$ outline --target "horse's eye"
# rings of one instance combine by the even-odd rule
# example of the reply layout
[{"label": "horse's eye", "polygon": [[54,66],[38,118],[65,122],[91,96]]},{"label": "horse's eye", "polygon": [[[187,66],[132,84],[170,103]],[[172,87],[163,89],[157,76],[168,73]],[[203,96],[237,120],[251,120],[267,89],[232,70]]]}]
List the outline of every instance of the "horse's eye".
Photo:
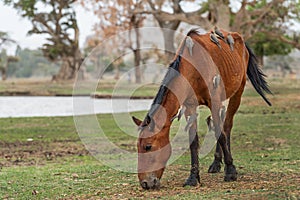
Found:
[{"label": "horse's eye", "polygon": [[152,145],[149,145],[149,144],[145,146],[145,150],[148,151],[150,151],[152,147]]}]

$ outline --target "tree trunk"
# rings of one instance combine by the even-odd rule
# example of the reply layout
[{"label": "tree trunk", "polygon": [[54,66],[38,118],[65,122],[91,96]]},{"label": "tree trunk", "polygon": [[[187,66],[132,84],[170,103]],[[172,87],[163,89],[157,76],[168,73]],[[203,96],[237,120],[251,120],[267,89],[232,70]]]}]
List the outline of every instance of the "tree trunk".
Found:
[{"label": "tree trunk", "polygon": [[75,79],[76,75],[76,71],[75,66],[72,66],[72,58],[66,57],[65,56],[62,60],[62,61],[59,72],[55,75],[53,75],[52,80],[53,81],[57,81],[68,80]]},{"label": "tree trunk", "polygon": [[84,79],[85,77],[85,66],[81,66],[82,62],[82,56],[79,47],[79,29],[77,25],[77,22],[73,22],[76,23],[73,26],[74,32],[74,37],[73,42],[70,46],[68,50],[70,49],[69,53],[64,53],[66,54],[62,56],[61,62],[62,61],[61,67],[58,73],[52,77],[53,82],[54,81],[67,80],[71,80],[76,78],[80,80]]},{"label": "tree trunk", "polygon": [[6,70],[7,72],[6,68],[2,67],[0,69],[2,77],[2,81],[5,81],[7,79],[7,75]]},{"label": "tree trunk", "polygon": [[73,74],[73,77],[76,77],[78,81],[79,80],[84,80],[86,76],[86,70],[85,65],[82,65],[83,59],[81,55],[81,53],[79,49],[78,48],[75,52],[74,59],[73,63],[74,61],[75,74]]},{"label": "tree trunk", "polygon": [[172,60],[176,53],[175,47],[174,44],[175,30],[166,29],[162,29],[163,33],[164,41],[164,46],[166,55],[166,59],[169,61]]},{"label": "tree trunk", "polygon": [[119,65],[117,64],[115,65],[114,66],[115,70],[115,74],[114,78],[115,80],[119,80],[120,76],[120,74]]},{"label": "tree trunk", "polygon": [[[142,16],[136,15],[132,15],[130,21],[130,32],[129,30],[130,47],[134,54],[134,58],[135,76],[135,82],[137,83],[141,83],[142,79],[141,77],[142,77],[140,66],[141,61],[140,38],[140,31],[139,29],[141,26],[144,18]],[[135,42],[135,45],[132,45],[131,34],[133,29],[134,29],[135,33],[134,36],[136,37],[133,37]],[[132,30],[131,27],[133,27],[133,28]]]},{"label": "tree trunk", "polygon": [[180,25],[180,21],[174,21],[167,23],[165,21],[161,21],[159,18],[155,18],[158,20],[159,25],[162,29],[164,40],[164,45],[166,57],[165,57],[167,61],[169,61],[173,59],[176,52],[174,44],[174,40],[175,32],[179,26]]},{"label": "tree trunk", "polygon": [[6,52],[4,52],[4,55],[1,55],[0,62],[0,70],[2,78],[2,79],[4,82],[7,78],[7,72],[6,74],[7,70],[8,62],[8,58],[6,54]]},{"label": "tree trunk", "polygon": [[75,74],[73,74],[73,77],[76,77],[78,81],[79,80],[84,80],[86,75],[86,70],[84,65],[81,65],[83,61],[82,55],[80,50],[79,47],[79,29],[76,22],[76,26],[74,28],[75,35],[74,36],[74,59],[73,63],[75,70],[74,69]]},{"label": "tree trunk", "polygon": [[71,80],[76,78],[79,80],[83,80],[85,77],[85,67],[80,65],[82,64],[82,62],[81,53],[79,49],[75,52],[75,53],[73,57],[68,57],[66,56],[62,58],[62,61],[60,69],[58,73],[52,77],[52,81],[56,81]]},{"label": "tree trunk", "polygon": [[7,78],[7,71],[9,62],[8,58],[7,60],[3,67],[2,74],[2,79],[4,82]]},{"label": "tree trunk", "polygon": [[100,58],[101,56],[102,55],[97,53],[94,62],[96,68],[96,72],[98,72],[94,75],[97,75],[94,77],[101,79],[103,79],[103,77],[105,70]]},{"label": "tree trunk", "polygon": [[226,4],[220,4],[216,6],[217,13],[218,17],[217,15],[217,21],[216,25],[221,28],[229,31],[230,29],[230,9],[228,5]]},{"label": "tree trunk", "polygon": [[136,41],[136,49],[132,52],[134,52],[134,56],[135,72],[135,82],[137,83],[141,83],[141,71],[140,66],[141,60],[140,43],[140,34],[139,29],[138,25],[139,27],[138,23],[135,27]]}]

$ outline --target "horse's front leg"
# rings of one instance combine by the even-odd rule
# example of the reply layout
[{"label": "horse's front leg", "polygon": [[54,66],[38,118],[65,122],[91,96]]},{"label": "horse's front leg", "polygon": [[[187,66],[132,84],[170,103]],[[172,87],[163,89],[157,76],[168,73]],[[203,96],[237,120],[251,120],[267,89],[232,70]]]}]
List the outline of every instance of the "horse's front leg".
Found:
[{"label": "horse's front leg", "polygon": [[208,170],[208,173],[216,173],[220,172],[221,168],[222,158],[222,151],[221,147],[219,143],[217,143],[216,146],[216,150],[214,156],[214,160],[212,164],[210,166]]},{"label": "horse's front leg", "polygon": [[199,182],[200,184],[199,165],[198,153],[199,147],[199,143],[197,129],[197,117],[196,108],[194,108],[192,113],[188,109],[187,112],[185,114],[187,121],[186,131],[187,129],[189,134],[189,139],[191,158],[191,167],[190,174],[186,181],[185,180],[184,186],[188,186],[186,185],[192,186],[196,186]]}]

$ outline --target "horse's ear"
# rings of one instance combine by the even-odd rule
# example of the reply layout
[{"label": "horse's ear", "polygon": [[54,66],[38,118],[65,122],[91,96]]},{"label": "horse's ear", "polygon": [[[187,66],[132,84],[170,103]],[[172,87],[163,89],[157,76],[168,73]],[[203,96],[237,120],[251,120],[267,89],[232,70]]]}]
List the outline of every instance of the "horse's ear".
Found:
[{"label": "horse's ear", "polygon": [[133,116],[132,117],[132,118],[134,122],[137,126],[140,126],[142,123],[142,121],[137,118]]}]

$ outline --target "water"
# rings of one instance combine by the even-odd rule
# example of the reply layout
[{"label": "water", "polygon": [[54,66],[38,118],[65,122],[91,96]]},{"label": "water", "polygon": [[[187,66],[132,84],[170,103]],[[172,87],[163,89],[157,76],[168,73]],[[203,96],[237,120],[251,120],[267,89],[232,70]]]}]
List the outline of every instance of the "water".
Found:
[{"label": "water", "polygon": [[19,97],[0,97],[0,118],[17,117],[26,117],[49,116],[65,116],[82,115],[89,114],[112,113],[118,113],[148,110],[153,100],[140,100],[118,99],[95,99],[88,97]]}]

